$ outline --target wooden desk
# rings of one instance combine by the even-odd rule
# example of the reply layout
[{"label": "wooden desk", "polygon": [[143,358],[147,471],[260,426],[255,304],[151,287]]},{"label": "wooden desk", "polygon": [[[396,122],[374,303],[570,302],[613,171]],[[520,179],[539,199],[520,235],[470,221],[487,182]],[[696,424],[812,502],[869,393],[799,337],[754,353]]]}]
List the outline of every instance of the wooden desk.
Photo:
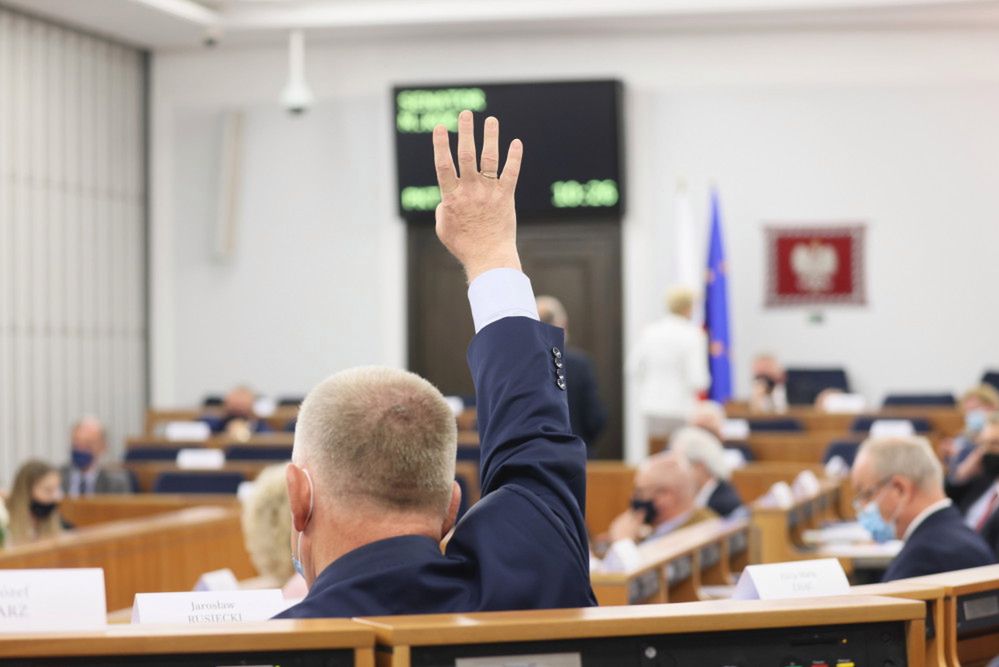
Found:
[{"label": "wooden desk", "polygon": [[[838,659],[868,657],[858,667],[890,664],[923,667],[924,605],[918,601],[872,597],[844,597],[815,600],[759,601],[721,601],[590,609],[385,617],[356,619],[374,628],[378,645],[377,660],[378,667],[408,667],[413,664],[454,664],[457,657],[567,653],[582,653],[584,666],[597,667],[628,665],[777,665],[791,653],[804,665],[821,658],[834,665]],[[821,645],[793,644],[796,637],[824,630],[836,636]],[[890,643],[882,642],[881,633],[887,633]],[[866,648],[867,656],[857,655]],[[867,642],[859,641],[864,632]]]},{"label": "wooden desk", "polygon": [[115,610],[132,605],[136,592],[190,591],[203,572],[229,567],[239,579],[254,577],[257,573],[245,552],[239,510],[216,507],[201,507],[139,519],[118,521],[82,529],[29,544],[0,551],[0,568],[48,568],[99,567],[105,570],[108,609]]},{"label": "wooden desk", "polygon": [[945,436],[958,435],[964,429],[964,416],[958,408],[948,407],[898,407],[866,412],[862,414],[832,414],[818,411],[810,407],[791,407],[785,415],[752,413],[747,406],[733,403],[725,407],[728,417],[735,419],[758,419],[786,417],[800,420],[807,431],[821,431],[847,433],[855,420],[862,417],[870,417],[888,419],[900,419],[923,418],[929,421],[932,432]]},{"label": "wooden desk", "polygon": [[187,626],[114,625],[102,632],[23,635],[0,635],[0,666],[23,664],[28,659],[39,660],[52,659],[55,665],[60,660],[75,659],[74,665],[128,664],[131,656],[137,664],[152,660],[158,665],[186,665],[198,655],[214,664],[252,664],[241,661],[249,659],[254,664],[283,664],[305,654],[324,656],[329,667],[374,667],[374,633],[371,627],[351,620],[292,620],[226,625]]},{"label": "wooden desk", "polygon": [[734,583],[733,572],[740,570],[744,562],[745,551],[738,548],[737,544],[745,545],[748,538],[748,522],[744,520],[729,521],[717,519],[681,529],[638,547],[643,563],[635,569],[619,573],[591,573],[591,584],[600,605],[647,604],[669,602],[687,602],[702,599],[700,589],[702,585],[726,585]]},{"label": "wooden desk", "polygon": [[904,580],[912,584],[941,585],[945,590],[944,617],[946,663],[951,667],[983,667],[993,658],[999,655],[999,564]]},{"label": "wooden desk", "polygon": [[142,518],[202,506],[216,506],[239,510],[240,504],[236,497],[228,494],[115,494],[113,495],[96,495],[77,498],[65,498],[60,507],[61,515],[78,528],[120,520]]},{"label": "wooden desk", "polygon": [[895,597],[922,601],[926,606],[926,626],[925,663],[927,667],[947,667],[945,651],[945,594],[946,590],[943,586],[915,583],[911,579],[885,583],[851,587],[851,594]]},{"label": "wooden desk", "polygon": [[[758,501],[751,506],[751,559],[756,563],[773,563],[820,557],[818,552],[804,550],[801,538],[803,530],[818,527],[823,521],[839,519],[838,513],[840,490],[840,483],[829,480],[820,480],[821,488],[818,494],[811,497],[797,500],[789,509],[765,505]],[[844,567],[849,567],[849,563],[844,563]]]},{"label": "wooden desk", "polygon": [[146,435],[130,437],[126,439],[126,450],[137,447],[194,448],[206,448],[224,449],[230,446],[292,447],[294,440],[294,433],[265,433],[253,435],[248,441],[243,442],[237,441],[225,435],[217,436],[202,440],[169,440],[161,436],[150,436]]},{"label": "wooden desk", "polygon": [[766,494],[775,483],[782,481],[790,485],[796,477],[804,471],[809,469],[819,480],[825,476],[825,471],[823,465],[815,464],[775,461],[755,462],[748,464],[744,467],[732,471],[731,483],[745,502],[749,503]]},{"label": "wooden desk", "polygon": [[[153,437],[157,436],[167,423],[179,421],[199,421],[204,417],[220,417],[223,411],[219,408],[196,408],[147,409],[144,426],[144,435]],[[272,415],[263,419],[273,431],[278,433],[282,432],[291,421],[297,418],[298,406],[279,406]]]},{"label": "wooden desk", "polygon": [[633,490],[635,468],[621,461],[588,461],[586,469],[587,480],[586,491],[586,522],[591,538],[607,531],[614,518],[628,509]]}]

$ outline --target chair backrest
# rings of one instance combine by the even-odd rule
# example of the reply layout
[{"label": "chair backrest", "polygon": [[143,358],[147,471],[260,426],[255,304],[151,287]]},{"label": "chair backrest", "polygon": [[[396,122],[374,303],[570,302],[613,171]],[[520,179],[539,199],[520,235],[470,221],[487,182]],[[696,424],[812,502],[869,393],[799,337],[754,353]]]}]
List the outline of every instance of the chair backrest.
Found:
[{"label": "chair backrest", "polygon": [[[859,416],[852,422],[850,430],[853,433],[869,433],[873,422],[885,419],[884,417],[872,416]],[[931,426],[929,420],[925,418],[912,417],[903,419],[912,423],[914,431],[919,434],[925,434],[931,432]]]},{"label": "chair backrest", "polygon": [[278,399],[277,404],[280,407],[298,407],[304,400],[304,396],[283,396]]},{"label": "chair backrest", "polygon": [[239,486],[246,479],[241,472],[227,471],[201,472],[187,471],[168,471],[160,474],[157,478],[153,489],[153,493],[218,493],[235,494]]},{"label": "chair backrest", "polygon": [[768,418],[764,419],[753,419],[749,420],[750,432],[801,432],[805,430],[803,423],[800,420],[791,418]]},{"label": "chair backrest", "polygon": [[956,400],[953,394],[948,392],[940,392],[942,393],[919,394],[906,394],[894,393],[886,396],[883,403],[883,407],[914,407],[937,406],[952,407],[956,405]]},{"label": "chair backrest", "polygon": [[823,455],[823,464],[827,463],[834,457],[839,456],[848,466],[852,467],[861,443],[854,441],[834,441],[829,444]]},{"label": "chair backrest", "polygon": [[179,451],[184,448],[191,445],[183,445],[165,444],[163,445],[133,446],[128,447],[125,452],[124,457],[124,462],[161,461],[175,461]]},{"label": "chair backrest", "polygon": [[226,460],[261,461],[291,461],[292,445],[231,445],[226,447],[225,454]]},{"label": "chair backrest", "polygon": [[850,389],[846,371],[842,368],[789,368],[786,372],[786,391],[788,403],[792,405],[812,405],[823,390],[830,389],[837,389],[848,393]]},{"label": "chair backrest", "polygon": [[224,397],[220,395],[207,395],[203,400],[202,406],[206,408],[213,407],[220,407],[224,405]]},{"label": "chair backrest", "polygon": [[987,370],[983,375],[981,381],[983,384],[987,384],[999,390],[999,370]]}]

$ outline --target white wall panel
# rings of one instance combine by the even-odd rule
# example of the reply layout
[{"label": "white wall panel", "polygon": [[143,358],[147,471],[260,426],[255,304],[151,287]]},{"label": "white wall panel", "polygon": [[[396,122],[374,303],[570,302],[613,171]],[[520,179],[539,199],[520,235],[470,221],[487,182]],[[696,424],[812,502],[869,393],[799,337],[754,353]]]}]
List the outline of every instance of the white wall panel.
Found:
[{"label": "white wall panel", "polygon": [[93,414],[106,422],[115,454],[125,436],[141,428],[146,388],[144,126],[144,66],[141,52],[0,8],[0,488],[9,484],[18,465],[33,456],[61,464],[67,457],[68,428],[80,415]]}]

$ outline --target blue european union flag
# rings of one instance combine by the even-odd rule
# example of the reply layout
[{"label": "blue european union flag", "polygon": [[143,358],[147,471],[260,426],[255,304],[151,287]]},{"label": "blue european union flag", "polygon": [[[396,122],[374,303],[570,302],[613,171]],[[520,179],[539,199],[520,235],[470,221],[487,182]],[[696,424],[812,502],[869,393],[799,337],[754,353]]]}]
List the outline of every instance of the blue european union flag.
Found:
[{"label": "blue european union flag", "polygon": [[706,282],[705,315],[705,327],[707,331],[709,346],[709,365],[711,376],[709,399],[723,403],[732,398],[732,373],[731,369],[729,315],[727,288],[727,270],[722,233],[722,223],[720,205],[717,191],[711,190],[711,222]]}]

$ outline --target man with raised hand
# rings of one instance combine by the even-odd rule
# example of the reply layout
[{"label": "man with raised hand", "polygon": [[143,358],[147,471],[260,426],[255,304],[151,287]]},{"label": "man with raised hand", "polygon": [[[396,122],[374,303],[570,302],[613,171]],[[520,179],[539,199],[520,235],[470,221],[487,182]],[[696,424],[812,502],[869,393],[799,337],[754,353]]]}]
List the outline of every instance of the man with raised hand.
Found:
[{"label": "man with raised hand", "polygon": [[[562,330],[539,323],[531,282],[522,272],[517,248],[514,196],[523,150],[520,140],[511,142],[502,176],[499,172],[499,122],[487,117],[481,159],[477,168],[472,113],[460,113],[456,174],[445,127],[436,127],[433,136],[436,169],[442,196],[436,219],[437,236],[464,267],[470,284],[468,292],[476,333],[467,355],[477,394],[482,499],[454,525],[461,495],[454,478],[457,427],[441,392],[414,374],[386,368],[359,368],[336,374],[312,390],[301,407],[287,479],[293,521],[292,554],[311,589],[305,599],[279,616],[289,618],[579,607],[596,604],[589,583],[587,538],[582,509],[585,504],[585,446],[571,433],[566,398]],[[439,543],[454,528],[443,554]]]}]

